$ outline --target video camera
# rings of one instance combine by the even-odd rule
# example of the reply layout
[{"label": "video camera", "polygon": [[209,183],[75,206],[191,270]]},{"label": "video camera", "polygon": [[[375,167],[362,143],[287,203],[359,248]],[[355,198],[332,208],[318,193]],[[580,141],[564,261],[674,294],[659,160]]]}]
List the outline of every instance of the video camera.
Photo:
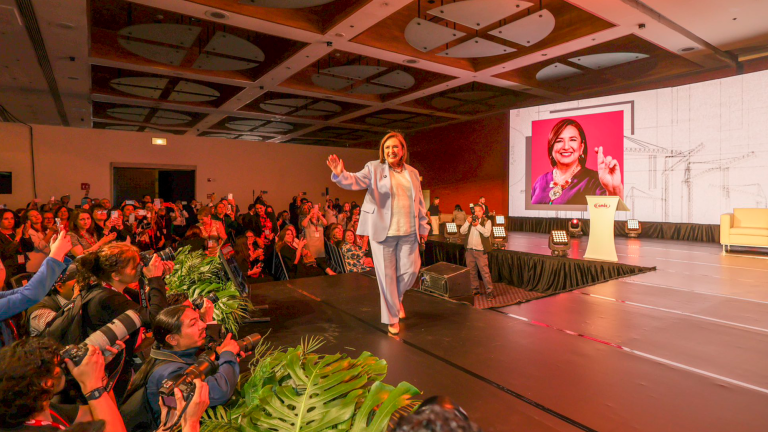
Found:
[{"label": "video camera", "polygon": [[88,345],[92,345],[98,347],[106,356],[109,352],[105,349],[115,345],[117,341],[122,340],[141,326],[142,322],[138,313],[133,310],[128,310],[100,329],[93,333],[79,345],[69,345],[60,352],[60,356],[62,360],[69,359],[77,366],[79,366],[88,353]]},{"label": "video camera", "polygon": [[[159,396],[174,398],[174,388],[179,388],[186,401],[194,394],[195,389],[194,380],[197,379],[204,380],[208,377],[214,375],[218,370],[218,364],[217,362],[218,354],[214,348],[210,348],[198,356],[197,361],[183,372],[177,375],[163,381],[159,391]],[[242,352],[248,352],[253,350],[261,338],[261,334],[255,333],[237,341],[238,346]]]}]

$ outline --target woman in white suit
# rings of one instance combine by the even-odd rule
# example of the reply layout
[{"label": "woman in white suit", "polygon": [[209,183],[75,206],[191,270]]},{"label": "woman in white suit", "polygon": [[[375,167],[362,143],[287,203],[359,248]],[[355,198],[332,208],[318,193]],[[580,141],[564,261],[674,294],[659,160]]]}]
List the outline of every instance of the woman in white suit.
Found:
[{"label": "woman in white suit", "polygon": [[402,301],[404,292],[413,286],[420,267],[419,244],[426,241],[429,229],[418,171],[405,163],[407,156],[407,145],[401,134],[392,131],[381,140],[378,161],[368,162],[362,170],[353,174],[346,171],[342,162],[335,154],[329,157],[327,163],[333,172],[331,179],[342,188],[352,190],[367,189],[356,234],[368,236],[381,296],[381,321],[387,325],[390,333],[399,334],[399,320],[405,317]]}]

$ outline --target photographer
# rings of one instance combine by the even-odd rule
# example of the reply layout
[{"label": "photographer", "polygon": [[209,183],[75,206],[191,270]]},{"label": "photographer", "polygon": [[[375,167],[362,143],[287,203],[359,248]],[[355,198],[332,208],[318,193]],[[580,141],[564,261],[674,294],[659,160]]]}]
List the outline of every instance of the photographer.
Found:
[{"label": "photographer", "polygon": [[8,319],[28,309],[42,300],[54,284],[67,265],[64,261],[66,255],[72,247],[69,235],[58,235],[51,246],[50,256],[44,260],[39,270],[24,287],[6,291],[0,291],[0,321],[0,342],[0,347],[9,345],[17,338],[17,331],[13,324]]},{"label": "photographer", "polygon": [[62,347],[50,339],[42,338],[30,338],[15,342],[12,346],[0,349],[0,430],[27,431],[53,431],[67,428],[73,424],[95,420],[104,421],[107,432],[126,432],[125,427],[112,395],[104,391],[105,373],[105,358],[98,348],[90,345],[88,353],[79,366],[75,366],[69,358],[65,360],[67,368],[78,383],[88,402],[88,406],[62,405],[51,402],[52,396],[65,388],[65,378],[60,354]]},{"label": "photographer", "polygon": [[473,293],[476,295],[481,295],[477,273],[479,269],[486,291],[485,294],[487,299],[490,300],[494,299],[493,287],[489,269],[487,253],[491,251],[492,247],[490,237],[492,233],[492,224],[490,220],[484,217],[484,208],[480,205],[476,205],[471,208],[473,215],[466,220],[460,231],[462,235],[467,235],[465,244],[466,252],[466,264],[470,271],[470,276]]},{"label": "photographer", "polygon": [[[145,325],[151,325],[155,318],[167,305],[165,294],[166,289],[163,278],[172,272],[173,263],[161,261],[156,254],[147,267],[142,266],[138,250],[133,246],[121,243],[114,243],[105,246],[99,250],[85,254],[77,260],[78,282],[86,299],[82,311],[83,330],[89,335],[109,323],[118,316],[129,310],[138,311]],[[139,338],[140,330],[135,330],[126,342],[125,363],[115,385],[115,393],[119,402],[129,382],[133,363],[133,352]],[[147,307],[140,306],[140,292],[127,287],[139,281],[142,272],[147,278]]]},{"label": "photographer", "polygon": [[[185,304],[168,308],[157,316],[153,328],[155,343],[150,354],[150,358],[140,369],[133,380],[126,396],[126,403],[120,408],[125,417],[136,423],[132,430],[140,430],[140,422],[149,420],[141,416],[152,415],[152,426],[159,424],[161,409],[159,402],[159,391],[164,380],[171,378],[183,372],[191,365],[195,364],[200,348],[204,347],[206,336],[206,323],[201,320],[199,313]],[[229,334],[216,349],[218,356],[218,372],[204,380],[209,388],[210,406],[224,405],[232,396],[236,388],[240,371],[238,361],[240,349],[235,340]],[[140,412],[143,401],[147,401],[151,409],[151,413]],[[175,403],[166,400],[165,405],[171,403],[175,408]]]}]

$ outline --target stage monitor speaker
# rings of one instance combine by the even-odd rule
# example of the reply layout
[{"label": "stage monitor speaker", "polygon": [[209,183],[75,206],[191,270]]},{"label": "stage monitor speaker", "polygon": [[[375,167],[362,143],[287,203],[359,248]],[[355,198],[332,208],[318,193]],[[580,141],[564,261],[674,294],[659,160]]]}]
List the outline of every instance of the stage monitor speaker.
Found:
[{"label": "stage monitor speaker", "polygon": [[421,269],[419,276],[420,283],[419,290],[430,293],[450,298],[472,296],[472,292],[469,269],[465,267],[444,262],[440,262],[428,267]]}]

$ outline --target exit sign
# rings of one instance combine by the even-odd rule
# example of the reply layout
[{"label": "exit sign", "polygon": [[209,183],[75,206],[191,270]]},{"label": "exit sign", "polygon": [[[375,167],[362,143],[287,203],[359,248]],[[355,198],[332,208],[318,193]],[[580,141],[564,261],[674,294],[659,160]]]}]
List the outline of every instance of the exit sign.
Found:
[{"label": "exit sign", "polygon": [[90,190],[90,184],[88,183],[81,183],[81,190]]}]

